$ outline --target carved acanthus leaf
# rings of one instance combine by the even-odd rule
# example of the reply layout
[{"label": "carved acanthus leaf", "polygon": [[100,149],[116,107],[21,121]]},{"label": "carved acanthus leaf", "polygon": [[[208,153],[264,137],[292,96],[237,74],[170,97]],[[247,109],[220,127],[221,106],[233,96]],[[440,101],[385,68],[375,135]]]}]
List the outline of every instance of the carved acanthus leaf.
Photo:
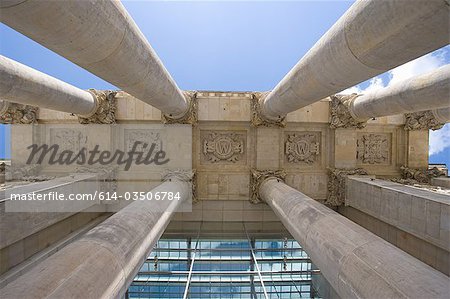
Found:
[{"label": "carved acanthus leaf", "polygon": [[349,175],[368,175],[367,171],[361,168],[356,169],[329,169],[328,192],[327,199],[325,202],[326,205],[333,206],[339,206],[345,203],[346,183],[346,177]]},{"label": "carved acanthus leaf", "polygon": [[286,176],[286,172],[283,170],[258,170],[254,169],[251,171],[250,190],[251,194],[250,199],[251,202],[255,204],[263,202],[263,201],[260,197],[259,193],[259,189],[261,185],[266,179],[271,178],[276,178],[280,180],[285,181],[284,180]]},{"label": "carved acanthus leaf", "polygon": [[409,113],[405,113],[405,123],[404,130],[437,130],[442,128],[445,124],[437,120],[435,116],[431,110],[426,110],[428,111],[424,111]]},{"label": "carved acanthus leaf", "polygon": [[15,103],[4,101],[0,101],[2,103],[2,107],[0,110],[0,124],[32,124],[37,123],[37,113],[40,108],[37,107]]},{"label": "carved acanthus leaf", "polygon": [[188,110],[182,117],[178,118],[174,118],[170,115],[169,115],[162,113],[162,122],[165,124],[188,124],[195,125],[198,121],[198,105],[197,92],[191,91],[183,91],[184,96],[188,100],[189,104]]},{"label": "carved acanthus leaf", "polygon": [[353,101],[359,96],[355,93],[350,95],[335,95],[331,96],[330,111],[331,117],[330,126],[332,129],[341,128],[356,128],[360,129],[366,127],[366,121],[359,121],[355,119],[352,115],[350,111],[350,106]]},{"label": "carved acanthus leaf", "polygon": [[89,115],[78,115],[79,123],[84,124],[91,124],[89,123],[98,124],[114,124],[116,121],[115,114],[117,107],[117,102],[115,97],[117,93],[116,91],[101,91],[93,89],[89,89],[89,92],[94,95],[95,99],[96,105],[95,111]]},{"label": "carved acanthus leaf", "polygon": [[261,103],[263,100],[268,94],[268,92],[264,93],[253,93],[251,103],[251,122],[254,127],[264,126],[267,127],[285,127],[286,125],[286,117],[284,116],[278,120],[273,120],[268,118],[264,116],[261,110]]}]

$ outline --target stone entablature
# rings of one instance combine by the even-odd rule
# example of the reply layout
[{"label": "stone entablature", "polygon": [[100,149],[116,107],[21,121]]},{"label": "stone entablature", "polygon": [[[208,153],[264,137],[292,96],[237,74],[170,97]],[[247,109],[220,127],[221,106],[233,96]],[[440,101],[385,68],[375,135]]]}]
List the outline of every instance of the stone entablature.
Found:
[{"label": "stone entablature", "polygon": [[418,169],[410,168],[405,166],[401,166],[402,179],[394,179],[392,180],[399,183],[408,184],[415,184],[419,183],[424,184],[431,184],[431,178],[444,177],[447,175],[444,171],[440,170],[436,167],[429,169],[428,168],[424,169]]}]

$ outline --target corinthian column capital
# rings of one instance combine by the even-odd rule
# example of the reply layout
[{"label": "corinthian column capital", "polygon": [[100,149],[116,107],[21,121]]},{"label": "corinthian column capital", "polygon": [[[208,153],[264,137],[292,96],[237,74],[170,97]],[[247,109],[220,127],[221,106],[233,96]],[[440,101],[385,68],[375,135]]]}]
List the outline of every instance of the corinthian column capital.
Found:
[{"label": "corinthian column capital", "polygon": [[350,95],[335,95],[331,96],[330,111],[331,118],[330,125],[331,129],[342,128],[356,128],[360,129],[366,127],[366,121],[358,120],[352,112],[352,106],[354,101],[359,95],[354,93]]},{"label": "corinthian column capital", "polygon": [[118,93],[115,91],[101,91],[93,89],[89,89],[89,91],[93,96],[95,100],[95,108],[90,114],[86,115],[78,115],[79,122],[82,124],[88,124],[92,123],[97,124],[114,124],[116,121],[115,114],[117,107],[115,96]]}]

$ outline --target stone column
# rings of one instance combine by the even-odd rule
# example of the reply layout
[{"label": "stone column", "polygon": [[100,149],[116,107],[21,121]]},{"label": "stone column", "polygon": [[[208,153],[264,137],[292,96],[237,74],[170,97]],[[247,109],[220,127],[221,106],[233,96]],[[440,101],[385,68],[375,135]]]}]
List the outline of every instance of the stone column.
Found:
[{"label": "stone column", "polygon": [[96,107],[96,101],[94,96],[89,92],[82,90],[62,81],[0,55],[0,93],[3,100],[60,111],[82,115],[88,115],[94,112]]},{"label": "stone column", "polygon": [[91,230],[79,239],[65,247],[1,289],[2,298],[121,298],[151,250],[164,231],[177,207],[191,195],[191,176],[174,175],[166,177],[167,181],[150,191],[154,194],[158,192],[179,192],[181,198],[170,202],[165,210],[159,210],[155,208],[155,204],[148,201],[137,201],[130,204]]},{"label": "stone column", "polygon": [[31,1],[14,0],[0,3],[1,10],[0,21],[103,79],[120,88],[137,98],[159,109],[164,113],[174,118],[180,118],[188,111],[189,105],[187,100],[163,65],[143,34],[139,29],[120,1]]},{"label": "stone column", "polygon": [[404,113],[449,107],[450,105],[450,65],[446,65],[426,74],[409,79],[379,90],[358,96],[351,102],[349,108],[352,115],[357,121],[363,121],[375,117],[379,117]]},{"label": "stone column", "polygon": [[368,0],[366,1],[357,1],[313,47],[282,80],[267,97],[261,100],[261,109],[264,116],[270,119],[279,119],[287,114],[377,75],[448,44],[449,29],[448,22],[448,16],[450,8],[447,1],[442,0],[420,1],[388,1]]},{"label": "stone column", "polygon": [[318,202],[285,184],[279,179],[273,177],[264,180],[259,186],[259,195],[262,200],[269,204],[288,230],[309,254],[312,260],[319,268],[325,277],[342,298],[446,298],[448,294],[449,277],[416,259]]}]

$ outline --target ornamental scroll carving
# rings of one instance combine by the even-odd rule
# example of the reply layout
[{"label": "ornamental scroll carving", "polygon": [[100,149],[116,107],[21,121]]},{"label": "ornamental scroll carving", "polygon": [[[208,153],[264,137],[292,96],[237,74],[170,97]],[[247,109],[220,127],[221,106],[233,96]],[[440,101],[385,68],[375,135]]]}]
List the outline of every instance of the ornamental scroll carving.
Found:
[{"label": "ornamental scroll carving", "polygon": [[357,159],[359,163],[364,164],[388,164],[390,160],[390,134],[374,133],[370,133],[366,134],[358,134],[357,145]]},{"label": "ornamental scroll carving", "polygon": [[291,163],[301,163],[312,164],[316,161],[319,156],[320,150],[320,133],[301,133],[298,132],[294,133],[288,133],[286,138],[285,147],[285,153],[287,161]]},{"label": "ornamental scroll carving", "polygon": [[396,178],[391,180],[396,182],[409,185],[413,185],[418,183],[421,184],[430,184],[432,178],[442,177],[447,175],[444,171],[440,170],[436,167],[429,169],[417,169],[409,168],[405,166],[401,166],[401,171],[402,175],[401,179]]},{"label": "ornamental scroll carving", "polygon": [[238,161],[243,157],[245,149],[245,134],[232,132],[211,132],[206,134],[202,141],[202,153],[205,159],[211,163],[224,162],[229,162],[234,163]]}]

